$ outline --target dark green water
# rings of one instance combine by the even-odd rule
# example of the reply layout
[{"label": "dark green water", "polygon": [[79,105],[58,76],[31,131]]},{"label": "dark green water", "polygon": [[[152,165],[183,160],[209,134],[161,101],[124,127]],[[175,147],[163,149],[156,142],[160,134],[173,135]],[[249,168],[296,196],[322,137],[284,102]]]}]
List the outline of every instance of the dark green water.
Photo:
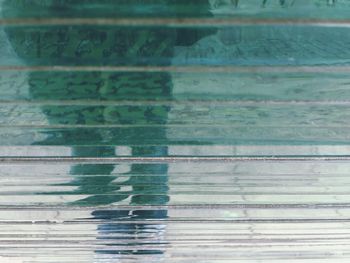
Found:
[{"label": "dark green water", "polygon": [[[53,27],[13,27],[5,29],[14,50],[19,57],[25,61],[26,65],[52,65],[61,60],[70,65],[103,64],[106,60],[115,64],[136,65],[170,65],[174,52],[175,45],[191,45],[205,35],[213,33],[213,29],[207,30],[158,28],[123,28],[92,26],[84,27],[57,26]],[[89,164],[72,165],[70,173],[74,179],[70,182],[59,186],[73,186],[78,190],[67,192],[56,192],[52,194],[89,196],[68,204],[72,206],[92,206],[97,208],[92,213],[93,218],[99,221],[97,239],[107,240],[107,244],[113,246],[119,239],[107,238],[110,234],[123,232],[130,235],[149,230],[149,225],[144,223],[114,223],[124,218],[131,220],[163,220],[167,218],[167,210],[99,210],[98,207],[116,204],[130,197],[130,205],[140,206],[165,205],[169,202],[167,180],[167,164],[132,164],[129,172],[131,176],[122,183],[116,183],[117,177],[111,173],[119,168],[112,164],[101,165]],[[156,100],[161,99],[172,100],[172,82],[170,73],[114,73],[97,71],[90,73],[73,72],[60,74],[55,72],[33,72],[28,75],[30,100],[69,100],[86,99],[118,101],[122,100],[147,99]],[[59,123],[75,125],[93,123],[105,124],[109,123],[132,124],[136,122],[166,124],[169,108],[165,106],[132,106],[120,107],[90,106],[68,107],[42,105],[41,109],[51,125]],[[85,1],[16,1],[4,1],[3,9],[11,9],[5,16],[10,16],[15,13],[27,14],[37,12],[37,7],[50,16],[55,17],[65,14],[66,10],[78,10]],[[104,134],[97,129],[84,130],[74,129],[70,131],[50,133],[47,140],[36,142],[41,145],[53,144],[77,145],[103,144]],[[72,147],[72,157],[111,157],[116,155],[115,147],[78,147]],[[165,127],[160,126],[150,132],[143,130],[141,139],[139,134],[126,134],[121,137],[124,145],[133,145],[148,138],[166,139]],[[160,146],[132,149],[132,156],[167,156],[167,146]],[[114,249],[96,250],[96,253],[109,254],[161,254],[163,250],[138,249],[120,250]],[[157,8],[175,16],[182,15],[177,9],[179,3],[172,1],[153,1]],[[209,14],[208,2],[195,0],[198,14]],[[117,1],[104,1],[99,4],[107,4],[109,8],[123,12]],[[140,245],[137,241],[130,240],[130,248]],[[128,6],[133,8],[133,3],[128,2]],[[43,197],[52,193],[43,192]],[[77,11],[75,15],[86,13]],[[99,16],[98,12],[93,14]]]}]

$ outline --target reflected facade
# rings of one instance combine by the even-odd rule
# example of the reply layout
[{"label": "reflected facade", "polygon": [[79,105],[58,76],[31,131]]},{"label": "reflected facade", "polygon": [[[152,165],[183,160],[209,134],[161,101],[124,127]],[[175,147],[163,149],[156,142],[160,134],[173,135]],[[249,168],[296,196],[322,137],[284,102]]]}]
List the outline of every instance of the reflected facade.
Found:
[{"label": "reflected facade", "polygon": [[[167,145],[158,145],[133,148],[132,146],[153,137],[162,140],[166,140],[166,126],[169,106],[118,106],[118,101],[133,100],[172,100],[172,81],[170,73],[82,72],[63,73],[51,72],[31,72],[28,77],[31,99],[43,101],[62,100],[86,100],[117,101],[113,106],[65,106],[43,105],[41,109],[51,125],[101,125],[102,129],[74,129],[68,132],[50,134],[46,140],[36,142],[40,145],[74,145],[72,155],[76,157],[112,157],[118,155],[115,145],[99,147],[90,146],[103,144],[105,135],[103,125],[157,124],[158,128],[149,133],[145,130],[140,134],[117,134],[122,138],[116,138],[117,142],[131,147],[133,156],[167,156]],[[131,254],[138,255],[161,255],[163,251],[165,225],[151,225],[137,221],[157,220],[161,221],[167,219],[167,210],[160,209],[118,210],[104,210],[99,206],[117,205],[128,198],[131,206],[165,206],[169,200],[167,181],[168,164],[130,164],[130,171],[121,178],[115,175],[114,171],[118,172],[118,167],[113,164],[100,165],[88,164],[73,165],[70,172],[73,178],[71,182],[59,185],[77,187],[75,191],[54,193],[65,195],[81,195],[87,197],[71,202],[70,206],[92,206],[97,208],[91,215],[99,222],[97,229],[98,235],[96,239],[112,249],[96,250],[96,261],[115,258],[119,255]],[[176,45],[184,46],[193,44],[202,37],[210,34],[214,30],[202,30],[154,28],[121,28],[98,26],[66,27],[25,27],[7,28],[6,32],[15,52],[27,65],[40,64],[54,65],[58,61],[71,65],[83,65],[108,63],[118,65],[170,65]],[[69,9],[83,1],[37,1],[33,5],[41,8],[55,17],[65,9]],[[25,8],[27,13],[33,6],[29,3],[18,3],[11,0],[4,3],[4,8],[16,9],[14,5],[18,4],[18,9]],[[155,235],[159,237],[153,242],[160,246],[160,250],[142,248],[148,244],[142,241]],[[158,0],[154,3],[176,15],[176,10],[172,10],[171,1]],[[209,14],[209,4],[205,1],[196,1],[197,9],[204,14]],[[118,9],[118,1],[112,8]],[[50,195],[45,191],[42,195]]]},{"label": "reflected facade", "polygon": [[[0,258],[28,258],[29,262],[43,263],[55,261],[62,263],[143,262],[182,262],[215,263],[229,260],[262,262],[316,259],[317,263],[333,261],[346,262],[350,245],[350,201],[349,184],[350,137],[348,121],[350,117],[350,0],[344,0],[82,0],[1,0],[0,37],[0,219]],[[9,49],[5,56],[2,49]]]}]

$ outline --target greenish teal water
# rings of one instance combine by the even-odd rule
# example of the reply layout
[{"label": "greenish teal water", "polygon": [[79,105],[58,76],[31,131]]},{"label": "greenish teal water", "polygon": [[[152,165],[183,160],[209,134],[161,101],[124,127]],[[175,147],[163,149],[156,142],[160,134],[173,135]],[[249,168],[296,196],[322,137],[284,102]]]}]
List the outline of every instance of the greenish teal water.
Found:
[{"label": "greenish teal water", "polygon": [[[5,224],[20,220],[18,224],[31,222],[36,228],[36,219],[43,225],[57,224],[63,228],[72,223],[78,229],[77,240],[69,238],[64,251],[91,253],[94,259],[81,262],[110,262],[115,259],[130,262],[161,262],[172,254],[176,258],[187,254],[187,261],[199,257],[206,262],[205,256],[198,252],[191,257],[186,249],[197,243],[208,249],[209,261],[214,263],[215,255],[224,260],[229,258],[266,260],[309,256],[317,258],[343,255],[347,245],[331,251],[326,247],[339,241],[331,226],[326,226],[332,238],[327,240],[316,231],[317,249],[310,251],[315,242],[309,235],[304,238],[305,250],[300,246],[292,253],[281,248],[280,241],[296,247],[299,241],[284,228],[279,239],[273,238],[254,225],[229,231],[235,224],[290,223],[295,229],[309,229],[300,223],[346,222],[337,231],[347,230],[349,210],[348,162],[294,162],[291,157],[349,156],[349,75],[350,48],[349,1],[171,1],[163,0],[141,1],[70,1],[4,0],[2,4],[3,47],[10,51],[0,61],[0,145],[8,155],[48,158],[43,151],[49,145],[54,153],[49,156],[62,157],[57,163],[10,164],[21,160],[4,159],[0,165],[2,183],[0,220]],[[156,25],[116,25],[91,25],[85,20],[79,25],[47,24],[53,19],[90,18],[97,23],[97,18],[133,19],[163,17]],[[220,161],[192,163],[189,157],[214,156],[247,157],[234,163]],[[255,246],[265,242],[267,247],[248,252],[232,252],[231,248],[249,244],[250,239]],[[58,248],[57,240],[73,234],[56,233],[45,255]],[[107,157],[133,157],[134,161],[109,161],[103,164],[97,163]],[[41,245],[40,234],[28,234],[27,244]],[[203,231],[192,231],[193,240],[186,240],[186,228],[203,227]],[[201,225],[200,223],[236,223],[224,227]],[[15,209],[23,218],[15,219],[7,210]],[[248,159],[257,155],[270,158],[261,162]],[[54,225],[47,229],[34,229],[29,231],[46,231],[49,238]],[[226,24],[214,24],[215,19],[227,19]],[[255,234],[264,236],[263,242],[252,238]],[[184,18],[194,19],[190,24],[182,24]],[[41,18],[27,24],[25,18]],[[26,154],[15,153],[19,149],[28,150]],[[7,256],[16,251],[10,245]],[[177,18],[175,25],[166,18]],[[178,244],[179,250],[167,253]],[[15,66],[22,66],[22,71],[16,72]],[[80,158],[93,158],[84,163]],[[286,158],[283,163],[273,158]],[[115,66],[103,70],[100,66]],[[210,226],[215,233],[209,236]],[[272,241],[274,252],[269,250]],[[184,155],[184,160],[175,159]]]},{"label": "greenish teal water", "polygon": [[58,1],[54,0],[49,1],[33,0],[31,1],[21,0],[7,1],[3,8],[4,17],[18,18],[43,17],[52,17],[53,13],[56,17],[85,17],[89,18],[94,17],[155,17],[211,17],[209,10],[219,15],[226,16],[244,18],[298,18],[331,19],[340,20],[348,18],[349,4],[347,0],[312,0],[308,1],[292,0],[279,1],[269,0],[238,0],[209,0],[185,1],[179,0],[175,1],[155,0],[144,1],[136,0],[131,0],[127,1],[121,0],[116,1],[108,0],[102,0],[97,2],[93,0]]}]

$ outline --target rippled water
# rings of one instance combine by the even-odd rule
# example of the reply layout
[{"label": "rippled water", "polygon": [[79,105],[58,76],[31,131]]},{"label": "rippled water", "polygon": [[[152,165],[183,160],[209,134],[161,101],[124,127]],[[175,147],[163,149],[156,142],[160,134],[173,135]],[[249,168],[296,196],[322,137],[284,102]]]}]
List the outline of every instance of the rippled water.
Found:
[{"label": "rippled water", "polygon": [[196,0],[108,1],[2,0],[0,21],[0,262],[285,262],[348,262],[350,201],[349,185],[349,120],[350,92],[349,62],[350,56],[349,1],[256,1]]}]

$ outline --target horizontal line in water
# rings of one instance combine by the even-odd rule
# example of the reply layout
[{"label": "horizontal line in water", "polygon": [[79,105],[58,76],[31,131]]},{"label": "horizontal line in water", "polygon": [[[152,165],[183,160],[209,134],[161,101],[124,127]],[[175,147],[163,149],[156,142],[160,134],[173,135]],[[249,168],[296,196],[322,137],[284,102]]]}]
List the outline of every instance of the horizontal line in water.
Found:
[{"label": "horizontal line in water", "polygon": [[278,126],[274,125],[258,125],[250,124],[244,125],[226,124],[214,123],[200,124],[190,124],[186,123],[180,124],[102,124],[98,125],[82,124],[64,124],[60,125],[44,124],[0,124],[0,129],[9,129],[13,128],[24,129],[64,129],[87,128],[98,128],[102,129],[125,128],[198,128],[204,128],[215,129],[219,127],[224,128],[252,128],[256,129],[263,128],[272,128],[276,129],[283,128],[296,129],[300,128],[313,129],[349,129],[350,125],[341,125],[337,126],[331,125],[332,126],[318,125],[312,125],[314,124],[306,125],[289,125],[291,126],[282,125]]},{"label": "horizontal line in water", "polygon": [[128,27],[145,26],[168,27],[206,27],[229,26],[249,26],[272,25],[289,25],[306,26],[329,27],[350,27],[350,19],[344,19],[340,20],[332,19],[302,19],[298,18],[294,19],[282,19],[278,18],[272,19],[250,18],[211,18],[213,17],[205,18],[163,18],[159,17],[145,18],[139,18],[134,18],[18,18],[0,19],[0,26],[54,26],[58,25],[63,26],[76,26],[80,25],[95,26],[123,26]]},{"label": "horizontal line in water", "polygon": [[183,162],[187,163],[206,162],[245,162],[254,161],[263,162],[267,161],[284,162],[294,162],[317,161],[350,161],[350,156],[338,156],[333,156],[270,156],[219,156],[213,157],[209,156],[193,157],[178,156],[170,157],[0,157],[0,163],[65,163],[120,163],[124,162],[131,163],[170,163]]},{"label": "horizontal line in water", "polygon": [[122,210],[186,210],[188,209],[193,210],[207,209],[205,210],[232,209],[297,209],[350,209],[350,203],[329,203],[309,204],[305,203],[287,204],[271,204],[267,203],[263,204],[238,204],[240,203],[232,204],[189,204],[180,204],[158,205],[111,205],[105,206],[101,205],[97,207],[95,206],[62,205],[60,206],[50,205],[46,206],[45,204],[39,206],[33,205],[24,205],[26,206],[18,205],[14,206],[4,205],[0,205],[0,210],[13,211],[25,211],[29,210],[44,211],[58,210],[65,211],[80,211],[101,210],[105,210],[114,211],[115,209]]},{"label": "horizontal line in water", "polygon": [[84,106],[88,107],[93,106],[165,106],[190,106],[195,107],[196,105],[207,106],[276,106],[346,106],[350,106],[350,100],[210,100],[206,98],[202,100],[146,100],[88,100],[84,99],[70,100],[25,100],[27,99],[20,100],[16,99],[12,100],[0,100],[0,106],[5,106],[9,105],[18,106],[28,106],[26,105],[35,106]]},{"label": "horizontal line in water", "polygon": [[[94,193],[82,194],[71,192],[66,193],[62,194],[58,192],[57,195],[55,190],[50,190],[50,185],[45,185],[49,189],[44,193],[38,193],[37,189],[32,190],[27,186],[23,186],[27,189],[24,191],[17,191],[11,190],[7,191],[2,188],[0,192],[0,196],[69,196],[83,196],[90,195],[95,197],[100,196],[136,196],[142,195],[143,196],[179,196],[212,196],[210,197],[219,196],[231,197],[242,196],[296,196],[321,196],[325,197],[332,196],[350,196],[350,191],[348,192],[322,191],[318,190],[318,192],[307,191],[298,191],[292,192],[295,187],[289,186],[291,192],[286,192],[258,191],[250,192],[246,190],[231,190],[233,191],[223,189],[209,190],[210,189],[194,190],[199,188],[194,187],[189,190],[176,190],[176,189],[167,191],[157,190],[149,190],[145,193],[141,191],[123,191],[112,193],[108,193],[104,194],[100,193]],[[129,186],[134,187],[134,185],[130,184],[129,185],[125,185],[122,187],[127,187]],[[62,191],[68,192],[63,187]]]},{"label": "horizontal line in water", "polygon": [[321,66],[303,66],[293,65],[271,66],[199,66],[195,65],[191,66],[63,66],[56,65],[48,66],[39,65],[37,66],[25,66],[3,65],[0,67],[0,71],[23,71],[48,72],[52,71],[57,72],[175,72],[186,73],[190,72],[195,73],[257,73],[350,73],[350,66],[339,65]]},{"label": "horizontal line in water", "polygon": [[[134,224],[165,225],[169,223],[244,223],[309,223],[350,223],[350,218],[278,218],[274,219],[270,218],[264,219],[255,218],[247,219],[228,219],[202,218],[194,219],[190,217],[187,219],[175,219],[169,218],[162,220],[157,219],[139,220],[129,220],[113,221],[109,224]],[[106,222],[105,220],[87,219],[81,220],[76,220],[65,221],[57,220],[0,220],[0,225],[23,225],[28,224],[32,225],[34,224],[43,225],[52,224],[73,225],[100,224]]]}]

